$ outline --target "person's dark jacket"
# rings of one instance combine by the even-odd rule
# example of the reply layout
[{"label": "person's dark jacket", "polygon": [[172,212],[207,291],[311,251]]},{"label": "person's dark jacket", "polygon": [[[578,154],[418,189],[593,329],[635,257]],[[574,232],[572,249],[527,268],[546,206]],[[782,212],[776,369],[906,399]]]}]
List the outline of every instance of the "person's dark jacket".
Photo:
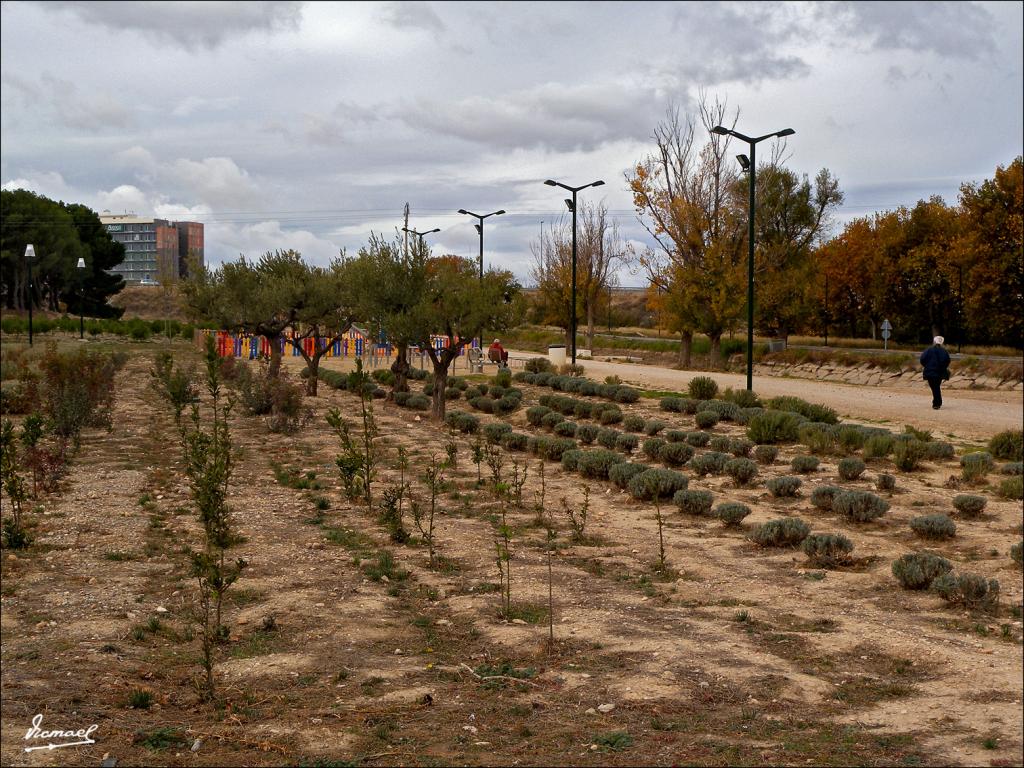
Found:
[{"label": "person's dark jacket", "polygon": [[920,358],[920,362],[923,367],[923,375],[925,379],[942,379],[949,367],[951,358],[948,352],[940,345],[935,344],[926,349],[922,354]]}]

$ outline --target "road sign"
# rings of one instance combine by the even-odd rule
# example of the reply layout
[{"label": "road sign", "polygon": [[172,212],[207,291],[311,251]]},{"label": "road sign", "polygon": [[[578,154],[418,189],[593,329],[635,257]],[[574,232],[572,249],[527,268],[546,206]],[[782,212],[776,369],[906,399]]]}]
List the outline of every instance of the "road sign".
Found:
[{"label": "road sign", "polygon": [[892,326],[888,320],[884,319],[881,326],[881,335],[884,341],[884,349],[888,350],[887,349],[887,342],[891,335]]}]

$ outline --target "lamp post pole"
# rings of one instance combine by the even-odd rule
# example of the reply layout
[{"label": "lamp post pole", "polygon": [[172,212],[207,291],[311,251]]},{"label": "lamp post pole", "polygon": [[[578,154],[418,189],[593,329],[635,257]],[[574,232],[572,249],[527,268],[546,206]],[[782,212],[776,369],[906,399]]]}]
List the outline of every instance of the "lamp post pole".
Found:
[{"label": "lamp post pole", "polygon": [[28,274],[28,288],[27,292],[28,314],[28,336],[30,348],[33,344],[32,310],[33,296],[32,261],[35,257],[34,246],[27,243],[25,252]]},{"label": "lamp post pole", "polygon": [[570,329],[571,349],[571,365],[576,366],[576,345],[577,311],[576,297],[577,281],[577,228],[576,223],[577,193],[589,187],[595,187],[605,185],[602,179],[578,187],[574,187],[549,179],[544,182],[545,185],[560,187],[572,193],[572,200],[566,199],[566,204],[572,213],[573,220],[572,229],[572,274],[571,297]]},{"label": "lamp post pole", "polygon": [[[489,216],[502,215],[507,212],[503,209],[481,215],[469,211],[465,209],[459,209],[458,213],[471,216],[479,220],[475,226],[479,235],[479,280],[482,286],[483,272],[484,222]],[[482,350],[483,337],[482,333],[484,329],[482,327],[478,333],[480,349]]]},{"label": "lamp post pole", "polygon": [[77,267],[79,278],[79,291],[80,313],[80,340],[84,340],[84,293],[83,278],[86,265],[84,258],[80,257],[77,263]]},{"label": "lamp post pole", "polygon": [[711,133],[717,135],[729,135],[748,143],[750,152],[749,160],[748,267],[747,316],[748,323],[747,334],[747,355],[746,388],[752,391],[753,329],[754,299],[754,263],[755,241],[756,179],[756,144],[766,139],[774,137],[783,137],[795,134],[793,129],[785,129],[758,137],[752,138],[720,125],[712,128]]}]

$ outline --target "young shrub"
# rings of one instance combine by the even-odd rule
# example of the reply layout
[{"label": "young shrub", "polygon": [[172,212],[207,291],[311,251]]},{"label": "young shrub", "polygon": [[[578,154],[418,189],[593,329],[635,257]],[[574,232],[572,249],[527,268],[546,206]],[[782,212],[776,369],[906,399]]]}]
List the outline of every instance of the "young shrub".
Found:
[{"label": "young shrub", "polygon": [[923,538],[940,540],[953,538],[956,533],[956,525],[950,517],[944,514],[930,514],[911,518],[910,527],[915,534]]},{"label": "young shrub", "polygon": [[1024,461],[1024,430],[1008,430],[997,434],[991,438],[988,445],[989,453],[994,457],[1001,460],[1020,462]]},{"label": "young shrub", "polygon": [[1019,475],[1024,475],[1024,463],[1017,461],[1019,462],[1011,462],[1003,465],[1000,469],[1001,474],[1010,476]]},{"label": "young shrub", "polygon": [[702,411],[695,414],[694,418],[697,426],[702,429],[711,429],[718,423],[719,419],[718,415],[712,411]]},{"label": "young shrub", "polygon": [[796,441],[800,422],[796,414],[779,411],[766,411],[751,418],[747,427],[747,437],[756,444],[775,444]]},{"label": "young shrub", "polygon": [[695,456],[691,459],[689,466],[694,472],[700,476],[711,474],[718,474],[723,472],[729,459],[727,454],[716,452],[708,452]]},{"label": "young shrub", "polygon": [[469,401],[469,404],[474,408],[484,413],[491,414],[495,411],[495,401],[486,396],[482,396]]},{"label": "young shrub", "polygon": [[779,476],[781,477],[772,478],[767,481],[766,485],[773,497],[782,498],[788,498],[797,496],[802,483],[801,478],[790,476]]},{"label": "young shrub", "polygon": [[831,424],[838,424],[838,415],[833,409],[817,404],[813,404],[793,396],[782,396],[767,400],[767,406],[771,409],[796,413],[810,421]]},{"label": "young shrub", "polygon": [[779,450],[777,446],[771,445],[759,445],[754,448],[754,459],[760,464],[768,466],[773,464],[778,456]]},{"label": "young shrub", "polygon": [[888,502],[872,493],[864,491],[842,491],[834,496],[832,507],[833,511],[843,515],[854,522],[870,522],[885,514],[889,508]]},{"label": "young shrub", "polygon": [[644,441],[642,450],[647,457],[654,461],[660,460],[662,451],[668,443],[664,440],[660,438],[650,438]]},{"label": "young shrub", "polygon": [[744,389],[734,390],[728,387],[723,394],[723,399],[736,404],[739,408],[752,408],[761,407],[761,402],[759,397],[751,390]]},{"label": "young shrub", "polygon": [[645,435],[654,436],[661,432],[669,426],[666,422],[658,419],[652,419],[645,422],[643,426],[643,431]]},{"label": "young shrub", "polygon": [[769,521],[754,528],[750,535],[750,539],[759,546],[766,547],[796,546],[804,540],[810,532],[809,526],[799,518],[787,517]]},{"label": "young shrub", "polygon": [[493,444],[497,444],[501,442],[503,436],[512,432],[512,426],[506,423],[500,422],[495,422],[484,425],[483,433],[488,443]]},{"label": "young shrub", "polygon": [[960,462],[963,479],[969,482],[976,482],[985,479],[988,473],[993,469],[994,464],[991,453],[983,452],[978,452],[963,455]]},{"label": "young shrub", "polygon": [[603,447],[610,449],[614,449],[619,435],[620,434],[617,430],[609,428],[604,428],[599,430],[596,438],[596,442]]},{"label": "young shrub", "polygon": [[[541,426],[542,419],[548,414],[551,413],[551,409],[543,405],[536,406],[532,406],[526,410],[526,417],[529,424],[536,427]],[[467,399],[468,397],[468,389],[467,391]]]},{"label": "young shrub", "polygon": [[582,419],[588,419],[593,416],[595,409],[595,405],[587,401],[581,400],[575,402],[572,413],[575,417]]},{"label": "young shrub", "polygon": [[714,510],[714,516],[721,520],[725,527],[736,527],[740,526],[742,522],[751,512],[750,508],[744,504],[733,502],[729,502],[718,505]]},{"label": "young shrub", "polygon": [[541,457],[551,461],[560,461],[563,453],[569,450],[575,449],[576,445],[575,440],[564,438],[551,438],[541,446],[542,453],[538,453]]},{"label": "young shrub", "polygon": [[954,458],[955,454],[954,446],[951,443],[935,440],[924,443],[924,459],[931,461],[944,461]]},{"label": "young shrub", "polygon": [[633,477],[626,488],[635,499],[649,501],[655,499],[672,498],[677,490],[686,490],[689,481],[686,476],[679,472],[662,469],[650,469]]},{"label": "young shrub", "polygon": [[681,443],[686,441],[688,433],[686,431],[673,429],[674,430],[667,430],[663,433],[664,439],[670,442]]},{"label": "young shrub", "polygon": [[868,437],[865,441],[863,447],[863,455],[866,460],[881,459],[886,458],[893,450],[894,441],[891,435],[884,435],[878,434]]},{"label": "young shrub", "polygon": [[684,441],[688,444],[694,447],[704,447],[708,445],[710,441],[710,435],[705,432],[688,432]]},{"label": "young shrub", "polygon": [[621,386],[617,388],[614,396],[615,402],[626,404],[636,403],[639,399],[639,392],[631,387],[625,386]]},{"label": "young shrub", "polygon": [[615,444],[615,448],[625,453],[630,454],[637,448],[639,441],[638,437],[636,435],[627,433],[618,433]]},{"label": "young shrub", "polygon": [[1024,566],[1024,541],[1011,545],[1010,552],[1011,559],[1019,566]]},{"label": "young shrub", "polygon": [[462,395],[462,391],[454,387],[450,387],[445,389],[445,399],[450,401],[451,400],[456,400],[460,399]]},{"label": "young shrub", "polygon": [[998,490],[1000,496],[1007,499],[1021,501],[1024,497],[1024,477],[1017,475],[1001,480]]},{"label": "young shrub", "polygon": [[718,392],[718,383],[713,379],[706,376],[697,376],[690,380],[688,387],[688,393],[691,398],[699,400],[710,400],[714,399]]},{"label": "young shrub", "polygon": [[613,424],[621,422],[623,419],[623,412],[615,406],[610,406],[601,411],[598,420],[600,424],[605,425]]},{"label": "young shrub", "polygon": [[761,415],[766,412],[764,408],[757,407],[753,408],[740,408],[736,415],[735,422],[746,427],[754,417]]},{"label": "young shrub", "polygon": [[716,435],[711,438],[709,445],[710,450],[717,452],[721,452],[726,453],[730,452],[731,440],[728,436],[722,435]]},{"label": "young shrub", "polygon": [[728,451],[738,458],[744,458],[749,457],[754,447],[752,442],[744,438],[731,438]]},{"label": "young shrub", "polygon": [[758,472],[757,464],[752,460],[744,458],[734,458],[726,462],[725,469],[726,473],[733,479],[737,486],[742,486],[746,485],[757,476]]},{"label": "young shrub", "polygon": [[595,440],[599,432],[599,427],[591,424],[581,424],[577,426],[576,437],[581,444],[588,445],[592,444]]},{"label": "young shrub", "polygon": [[998,580],[992,579],[986,579],[980,575],[968,573],[954,574],[950,572],[936,577],[929,588],[949,603],[962,605],[969,610],[981,610],[994,613],[998,607],[1000,588]]},{"label": "young shrub", "polygon": [[905,472],[913,471],[918,468],[920,461],[924,458],[925,452],[924,445],[921,441],[914,439],[907,440],[895,440],[893,448],[893,459],[894,463],[899,470]]},{"label": "young shrub", "polygon": [[565,416],[558,412],[552,411],[542,417],[540,426],[550,429],[554,429],[559,424],[565,421]]},{"label": "young shrub", "polygon": [[966,494],[959,494],[954,497],[952,504],[959,514],[966,518],[975,518],[982,514],[987,504],[987,499],[981,496]]},{"label": "young shrub", "polygon": [[711,492],[702,490],[678,490],[673,497],[673,502],[682,513],[695,516],[702,516],[710,514],[713,501],[713,496]]},{"label": "young shrub", "polygon": [[642,463],[623,462],[610,466],[608,474],[608,479],[621,489],[627,489],[630,481],[636,476],[652,468]]},{"label": "young shrub", "polygon": [[658,458],[669,466],[676,467],[686,464],[694,456],[694,451],[692,447],[684,443],[666,443],[661,449]]},{"label": "young shrub", "polygon": [[572,438],[576,436],[578,429],[577,423],[566,420],[558,423],[554,427],[554,433],[559,436],[562,437]]},{"label": "young shrub", "polygon": [[524,365],[524,370],[530,373],[536,374],[550,372],[553,370],[553,366],[549,359],[545,357],[535,357],[527,360]]},{"label": "young shrub", "polygon": [[474,415],[461,411],[455,410],[447,413],[444,420],[445,425],[452,429],[457,430],[465,434],[474,434],[478,432],[480,427],[479,419]]},{"label": "young shrub", "polygon": [[703,411],[707,410],[716,413],[721,421],[736,421],[739,415],[740,410],[739,406],[734,403],[721,400],[709,400],[701,403],[697,411]]},{"label": "young shrub", "polygon": [[808,534],[802,543],[802,549],[804,553],[813,564],[819,567],[829,568],[849,562],[849,556],[854,547],[853,543],[845,536],[841,534]]},{"label": "young shrub", "polygon": [[[430,398],[425,395],[406,393],[395,393],[409,395],[404,400],[404,406],[413,410],[422,411],[426,411],[430,409],[432,402]],[[395,402],[398,403],[397,396]]]},{"label": "young shrub", "polygon": [[579,389],[580,394],[587,396],[600,396],[601,388],[598,383],[588,379],[583,379],[581,382]]},{"label": "young shrub", "polygon": [[464,390],[463,395],[466,401],[471,401],[483,396],[483,393],[479,387],[475,386],[469,386]]},{"label": "young shrub", "polygon": [[876,488],[877,490],[891,494],[895,491],[896,485],[894,476],[886,473],[880,473],[876,479]]},{"label": "young shrub", "polygon": [[633,432],[638,433],[644,430],[645,421],[641,416],[635,415],[627,415],[623,421],[623,429],[629,432]]},{"label": "young shrub", "polygon": [[838,473],[841,479],[848,481],[853,481],[860,477],[866,468],[864,461],[855,457],[849,457],[840,460],[838,464]]},{"label": "young shrub", "polygon": [[796,472],[804,474],[812,473],[816,471],[820,463],[820,459],[816,456],[798,455],[791,460],[791,468]]},{"label": "young shrub", "polygon": [[584,478],[603,479],[608,479],[611,468],[624,461],[623,457],[612,451],[601,449],[584,451],[577,461],[577,469]]},{"label": "young shrub", "polygon": [[564,470],[570,472],[577,471],[579,467],[579,460],[585,452],[579,449],[572,449],[564,452],[561,457],[561,465]]},{"label": "young shrub", "polygon": [[831,425],[819,423],[806,423],[799,428],[798,433],[800,442],[807,446],[812,453],[830,454],[835,452],[837,447],[837,440]]},{"label": "young shrub", "polygon": [[686,399],[678,397],[665,397],[660,399],[659,403],[659,407],[663,410],[668,412],[681,413],[685,412]]},{"label": "young shrub", "polygon": [[850,453],[862,449],[868,437],[868,433],[859,425],[845,424],[839,426],[836,430],[836,439],[841,449],[845,453]]},{"label": "young shrub", "polygon": [[529,439],[529,435],[513,432],[509,432],[502,435],[500,443],[505,450],[522,451],[526,450]]},{"label": "young shrub", "polygon": [[818,509],[827,510],[832,510],[835,496],[844,491],[840,487],[829,485],[816,486],[811,494],[811,504]]}]

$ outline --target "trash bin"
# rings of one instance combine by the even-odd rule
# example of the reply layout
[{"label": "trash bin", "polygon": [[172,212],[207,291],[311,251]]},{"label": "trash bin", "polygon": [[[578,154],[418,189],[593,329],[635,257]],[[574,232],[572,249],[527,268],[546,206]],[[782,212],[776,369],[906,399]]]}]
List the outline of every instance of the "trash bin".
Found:
[{"label": "trash bin", "polygon": [[784,339],[773,338],[768,340],[768,352],[781,352],[786,350],[786,340]]},{"label": "trash bin", "polygon": [[558,369],[566,363],[566,345],[549,345],[548,350],[549,360],[555,369]]}]

